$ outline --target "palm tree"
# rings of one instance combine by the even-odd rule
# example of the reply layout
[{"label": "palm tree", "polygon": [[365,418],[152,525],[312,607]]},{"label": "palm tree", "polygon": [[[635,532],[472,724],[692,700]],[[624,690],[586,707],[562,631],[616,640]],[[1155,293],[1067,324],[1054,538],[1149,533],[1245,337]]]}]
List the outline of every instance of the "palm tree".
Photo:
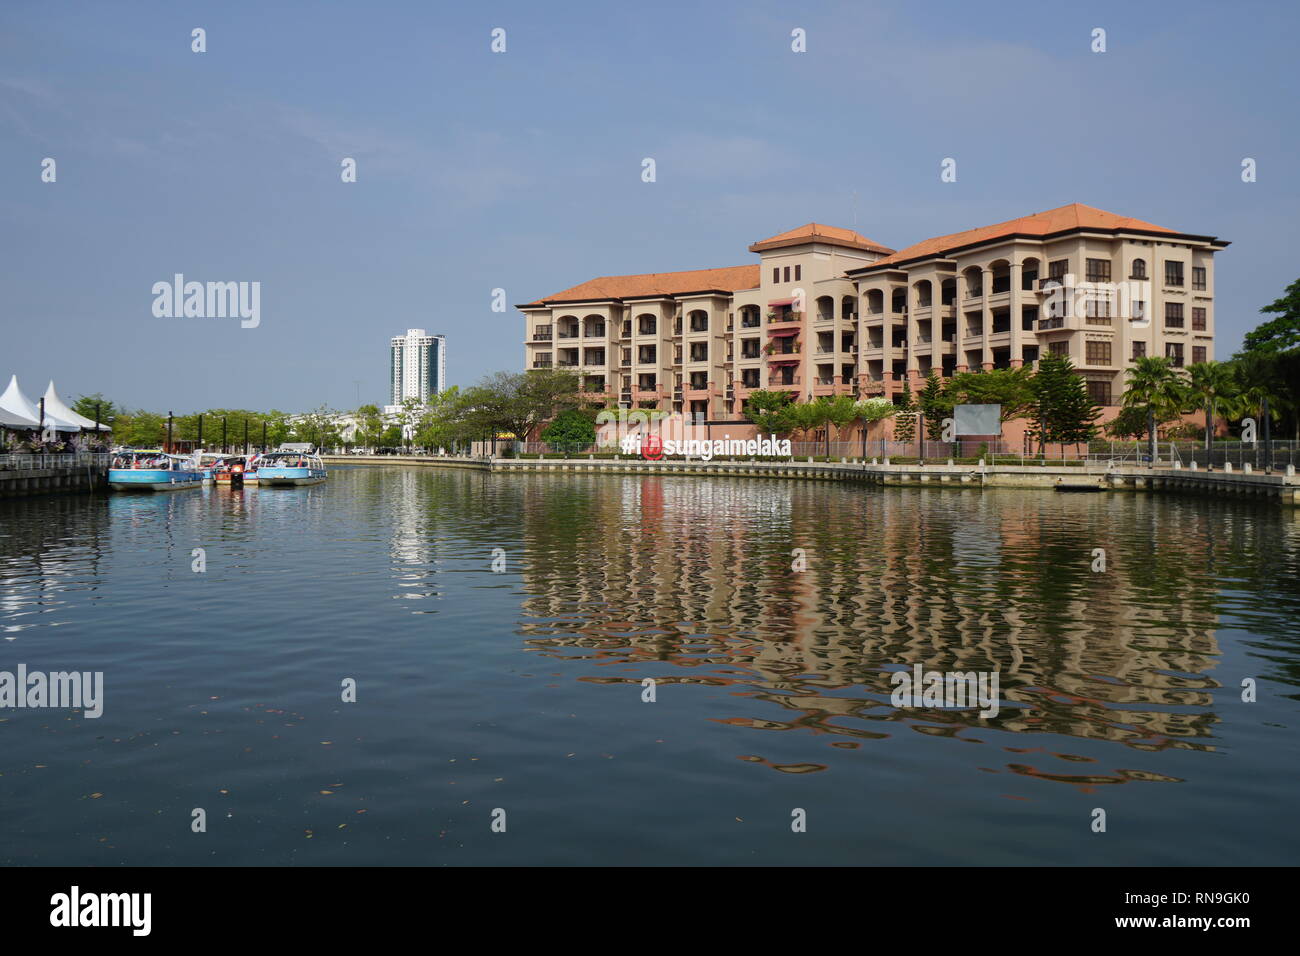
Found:
[{"label": "palm tree", "polygon": [[1239,400],[1239,389],[1234,367],[1230,364],[1216,361],[1191,364],[1187,369],[1188,378],[1186,387],[1188,394],[1198,399],[1206,413],[1205,448],[1208,462],[1211,452],[1216,407],[1227,417],[1233,417],[1238,414]]},{"label": "palm tree", "polygon": [[1276,418],[1281,410],[1290,407],[1287,390],[1279,372],[1276,356],[1253,353],[1246,353],[1235,359],[1233,363],[1237,388],[1239,392],[1239,413],[1262,411],[1264,404],[1268,403],[1271,418]]},{"label": "palm tree", "polygon": [[1189,403],[1189,397],[1184,380],[1168,357],[1144,356],[1134,360],[1133,364],[1126,372],[1128,381],[1122,400],[1124,407],[1145,407],[1153,413],[1158,424],[1177,418]]}]

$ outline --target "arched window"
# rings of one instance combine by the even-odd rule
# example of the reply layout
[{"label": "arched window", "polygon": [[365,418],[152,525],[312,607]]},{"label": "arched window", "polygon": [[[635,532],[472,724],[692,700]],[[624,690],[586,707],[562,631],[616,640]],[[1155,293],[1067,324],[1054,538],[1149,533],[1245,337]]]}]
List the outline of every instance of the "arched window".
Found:
[{"label": "arched window", "polygon": [[1133,261],[1131,278],[1136,279],[1147,279],[1146,264],[1144,259],[1138,258]]}]

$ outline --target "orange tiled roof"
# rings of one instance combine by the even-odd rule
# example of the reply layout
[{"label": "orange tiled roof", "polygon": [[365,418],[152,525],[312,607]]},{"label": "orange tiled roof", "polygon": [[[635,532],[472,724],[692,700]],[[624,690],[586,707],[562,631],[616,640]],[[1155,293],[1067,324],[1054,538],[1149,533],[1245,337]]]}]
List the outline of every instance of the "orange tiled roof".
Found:
[{"label": "orange tiled roof", "polygon": [[815,223],[809,223],[800,227],[754,243],[748,247],[750,252],[760,252],[770,249],[806,244],[813,241],[828,244],[861,249],[887,254],[892,253],[892,249],[875,242],[852,230]]},{"label": "orange tiled roof", "polygon": [[1172,230],[1130,217],[1126,217],[1078,203],[1075,203],[992,225],[924,240],[873,262],[863,269],[874,270],[882,266],[931,257],[962,248],[1016,235],[1040,237],[1080,229],[1092,229],[1104,231],[1128,230],[1178,235]]},{"label": "orange tiled roof", "polygon": [[746,265],[731,267],[675,272],[600,277],[543,298],[527,305],[541,306],[548,303],[613,300],[642,297],[682,295],[720,290],[729,292],[758,287],[760,282],[759,265]]}]

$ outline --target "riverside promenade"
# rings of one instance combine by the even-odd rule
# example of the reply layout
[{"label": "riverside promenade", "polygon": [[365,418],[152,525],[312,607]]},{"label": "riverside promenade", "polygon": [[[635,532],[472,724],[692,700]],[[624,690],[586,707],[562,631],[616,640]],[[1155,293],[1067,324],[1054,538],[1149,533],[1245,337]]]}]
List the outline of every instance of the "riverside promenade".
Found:
[{"label": "riverside promenade", "polygon": [[949,488],[1012,488],[1082,492],[1151,492],[1196,494],[1270,500],[1286,506],[1300,507],[1300,478],[1293,467],[1269,475],[1242,469],[1207,471],[1162,462],[1154,466],[1100,459],[1086,460],[1075,466],[999,465],[942,463],[926,464],[895,464],[886,459],[842,459],[838,462],[714,460],[710,461],[648,460],[629,456],[614,459],[587,457],[554,459],[480,458],[429,456],[348,456],[324,457],[327,465],[404,465],[483,471],[495,474],[537,474],[542,473],[744,477],[866,482],[880,485]]},{"label": "riverside promenade", "polygon": [[83,493],[107,490],[107,472],[110,456],[106,454],[88,454],[26,454],[0,455],[0,499],[67,493]]}]

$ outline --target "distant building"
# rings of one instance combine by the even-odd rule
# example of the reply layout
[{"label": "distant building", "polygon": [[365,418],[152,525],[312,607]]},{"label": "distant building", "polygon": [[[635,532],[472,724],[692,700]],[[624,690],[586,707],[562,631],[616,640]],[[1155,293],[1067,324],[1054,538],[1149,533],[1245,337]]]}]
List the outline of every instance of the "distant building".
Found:
[{"label": "distant building", "polygon": [[390,404],[386,410],[392,413],[408,398],[413,398],[424,404],[445,389],[446,359],[445,335],[428,335],[423,329],[409,329],[404,336],[394,336],[390,341]]}]

